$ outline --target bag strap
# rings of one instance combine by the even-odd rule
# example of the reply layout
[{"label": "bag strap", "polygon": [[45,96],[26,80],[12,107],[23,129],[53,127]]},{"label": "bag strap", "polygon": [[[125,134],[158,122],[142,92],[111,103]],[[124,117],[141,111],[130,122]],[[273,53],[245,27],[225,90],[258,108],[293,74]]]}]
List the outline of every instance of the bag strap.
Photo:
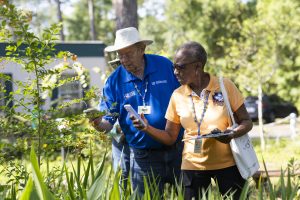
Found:
[{"label": "bag strap", "polygon": [[231,107],[229,101],[227,92],[224,84],[223,77],[221,76],[219,76],[219,82],[222,94],[223,94],[223,98],[227,109],[229,115],[232,123],[232,127],[234,128],[238,126],[236,122],[235,121]]}]

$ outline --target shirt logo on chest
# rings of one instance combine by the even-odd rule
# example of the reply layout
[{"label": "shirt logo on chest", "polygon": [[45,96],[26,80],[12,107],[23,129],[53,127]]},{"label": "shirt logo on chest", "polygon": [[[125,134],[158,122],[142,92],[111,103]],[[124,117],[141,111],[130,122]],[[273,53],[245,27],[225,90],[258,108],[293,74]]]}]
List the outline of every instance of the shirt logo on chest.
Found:
[{"label": "shirt logo on chest", "polygon": [[153,85],[166,84],[167,82],[167,80],[159,80],[151,82],[152,85],[155,86]]},{"label": "shirt logo on chest", "polygon": [[131,97],[136,95],[135,91],[131,91],[131,92],[125,94],[124,97],[125,99],[129,99]]}]

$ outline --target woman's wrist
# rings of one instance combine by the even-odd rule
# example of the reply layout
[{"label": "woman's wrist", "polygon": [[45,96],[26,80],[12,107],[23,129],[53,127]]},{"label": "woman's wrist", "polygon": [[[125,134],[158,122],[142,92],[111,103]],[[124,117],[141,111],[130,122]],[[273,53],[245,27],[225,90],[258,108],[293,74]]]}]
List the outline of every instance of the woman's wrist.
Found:
[{"label": "woman's wrist", "polygon": [[231,135],[232,137],[232,139],[237,138],[245,134],[243,129],[242,129],[238,127],[233,130],[233,134]]},{"label": "woman's wrist", "polygon": [[150,132],[149,131],[151,127],[150,125],[146,123],[146,124],[142,130],[142,131],[146,132]]}]

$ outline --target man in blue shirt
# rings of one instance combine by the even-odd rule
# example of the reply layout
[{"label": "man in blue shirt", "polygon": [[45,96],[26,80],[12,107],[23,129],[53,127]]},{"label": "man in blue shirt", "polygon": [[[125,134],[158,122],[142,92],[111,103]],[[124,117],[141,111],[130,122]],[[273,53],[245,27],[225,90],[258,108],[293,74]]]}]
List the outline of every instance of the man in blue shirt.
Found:
[{"label": "man in blue shirt", "polygon": [[182,133],[178,138],[178,142],[172,146],[166,146],[153,139],[147,134],[135,128],[130,120],[130,116],[124,107],[125,104],[130,104],[139,114],[144,113],[145,118],[155,127],[159,129],[164,129],[166,124],[165,113],[172,93],[179,85],[179,84],[173,72],[173,66],[171,61],[164,57],[156,55],[145,54],[146,45],[152,44],[152,40],[141,40],[137,29],[132,27],[121,29],[116,32],[116,37],[114,45],[106,48],[106,51],[117,51],[121,64],[110,76],[107,80],[103,89],[103,98],[100,104],[100,110],[108,112],[105,116],[93,120],[93,125],[97,130],[109,132],[112,128],[117,119],[130,147],[130,164],[131,180],[133,188],[138,190],[141,195],[144,193],[144,176],[156,179],[160,192],[163,192],[163,187],[164,183],[175,183],[175,177],[179,179],[181,160],[181,154],[183,145],[181,141]]},{"label": "man in blue shirt", "polygon": [[[120,188],[121,190],[125,190],[127,188],[127,184],[129,176],[130,168],[130,151],[129,146],[121,129],[119,125],[119,121],[115,122],[113,128],[110,132],[110,134],[114,137],[110,138],[112,139],[112,145],[111,149],[112,157],[112,163],[113,169],[116,174],[120,168],[122,173],[121,172]],[[114,71],[119,65],[121,65],[120,61],[116,56],[116,52],[107,52],[106,49],[110,47],[108,47],[104,49],[108,59],[114,59],[107,62],[111,67]]]}]

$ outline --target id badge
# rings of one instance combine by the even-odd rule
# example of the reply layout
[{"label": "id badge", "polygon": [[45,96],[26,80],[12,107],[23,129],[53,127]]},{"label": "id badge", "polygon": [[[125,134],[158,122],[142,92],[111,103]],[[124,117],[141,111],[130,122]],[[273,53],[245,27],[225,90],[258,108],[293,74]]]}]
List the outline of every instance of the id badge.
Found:
[{"label": "id badge", "polygon": [[201,153],[202,141],[202,139],[195,139],[194,153]]},{"label": "id badge", "polygon": [[149,106],[138,106],[138,114],[143,114],[141,113],[146,114],[151,114],[151,107]]}]

